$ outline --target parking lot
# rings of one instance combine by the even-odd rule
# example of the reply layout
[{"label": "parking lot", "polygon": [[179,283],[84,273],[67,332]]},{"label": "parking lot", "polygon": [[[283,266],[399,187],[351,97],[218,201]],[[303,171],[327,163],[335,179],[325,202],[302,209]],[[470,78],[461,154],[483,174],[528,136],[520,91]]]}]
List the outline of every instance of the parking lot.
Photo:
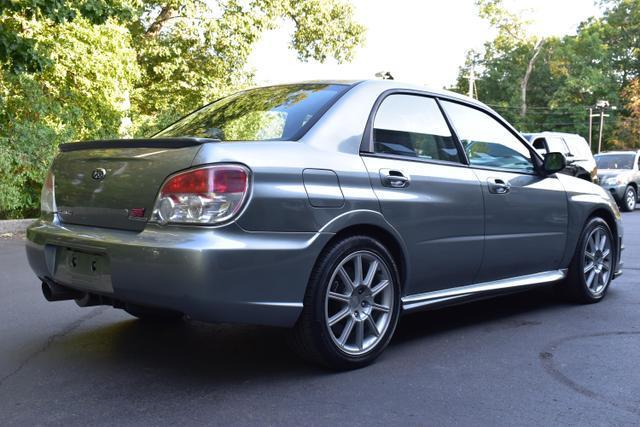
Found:
[{"label": "parking lot", "polygon": [[285,332],[274,328],[206,324],[191,322],[173,326],[154,326],[138,322],[122,311],[101,307],[80,309],[72,302],[47,303],[41,295],[39,283],[27,266],[22,239],[0,240],[0,425],[66,424],[270,424],[323,425],[327,424],[494,425],[640,425],[640,211],[624,215],[625,236],[624,275],[614,282],[606,300],[596,305],[578,306],[561,303],[548,288],[433,312],[419,313],[403,318],[389,348],[373,366],[353,372],[333,373],[302,363],[285,345]]}]

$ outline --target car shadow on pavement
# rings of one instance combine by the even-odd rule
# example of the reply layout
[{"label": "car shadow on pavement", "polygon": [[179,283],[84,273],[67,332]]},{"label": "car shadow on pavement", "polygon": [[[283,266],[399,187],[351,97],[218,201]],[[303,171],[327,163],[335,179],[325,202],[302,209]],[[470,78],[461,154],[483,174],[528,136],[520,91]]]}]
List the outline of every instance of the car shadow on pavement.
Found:
[{"label": "car shadow on pavement", "polygon": [[561,300],[549,285],[541,288],[513,294],[455,306],[436,310],[413,313],[406,315],[401,319],[393,342],[400,343],[427,338],[472,326],[478,326],[488,329],[509,329],[540,324],[538,320],[523,319],[523,317],[537,317],[536,312],[571,306]]},{"label": "car shadow on pavement", "polygon": [[[109,371],[116,369],[118,375],[128,371],[154,373],[165,381],[194,384],[231,383],[269,379],[299,378],[306,376],[327,375],[326,370],[304,362],[287,346],[287,330],[278,328],[221,324],[214,325],[191,321],[175,324],[154,324],[131,319],[104,326],[88,327],[67,336],[58,343],[69,366],[88,365]],[[414,313],[402,318],[390,347],[412,342],[425,342],[437,336],[472,326],[484,325],[490,328],[508,328],[532,325],[540,322],[522,320],[523,316],[560,305],[550,290],[542,289],[433,311]]]}]

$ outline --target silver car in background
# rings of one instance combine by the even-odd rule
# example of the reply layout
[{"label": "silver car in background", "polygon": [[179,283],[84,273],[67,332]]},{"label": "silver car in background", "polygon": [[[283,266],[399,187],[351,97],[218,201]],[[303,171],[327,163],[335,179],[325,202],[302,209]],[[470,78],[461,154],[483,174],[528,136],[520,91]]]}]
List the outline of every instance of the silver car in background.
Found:
[{"label": "silver car in background", "polygon": [[28,228],[27,256],[48,301],[74,300],[81,306],[110,305],[146,320],[176,320],[184,314],[202,321],[249,323],[291,327],[291,343],[306,358],[339,369],[357,368],[373,361],[390,342],[401,313],[450,305],[553,283],[572,300],[587,304],[600,301],[621,269],[622,229],[620,212],[608,193],[594,183],[558,173],[567,165],[563,154],[551,152],[544,159],[509,124],[485,105],[457,94],[387,81],[340,82],[334,81],[273,86],[242,91],[199,109],[149,139],[80,142],[62,145],[42,191],[42,217]]},{"label": "silver car in background", "polygon": [[599,182],[601,186],[610,192],[622,210],[628,212],[634,211],[638,198],[638,190],[640,186],[640,152],[636,151],[612,151],[598,154],[595,156],[598,167]]}]

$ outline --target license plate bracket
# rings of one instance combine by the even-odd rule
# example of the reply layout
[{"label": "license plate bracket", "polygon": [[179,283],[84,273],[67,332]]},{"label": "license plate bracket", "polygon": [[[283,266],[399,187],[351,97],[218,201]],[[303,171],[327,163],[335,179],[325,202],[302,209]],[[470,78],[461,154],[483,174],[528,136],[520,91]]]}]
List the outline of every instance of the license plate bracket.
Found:
[{"label": "license plate bracket", "polygon": [[54,279],[57,283],[65,284],[78,289],[103,293],[113,293],[113,289],[111,281],[111,274],[109,257],[105,254],[101,253],[95,253],[87,251],[64,247],[57,247],[56,256]]}]

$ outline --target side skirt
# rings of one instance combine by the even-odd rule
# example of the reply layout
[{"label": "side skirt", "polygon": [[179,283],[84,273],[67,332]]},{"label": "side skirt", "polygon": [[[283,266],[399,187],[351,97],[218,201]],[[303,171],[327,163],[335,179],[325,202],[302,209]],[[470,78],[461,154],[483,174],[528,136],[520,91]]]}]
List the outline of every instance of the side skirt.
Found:
[{"label": "side skirt", "polygon": [[495,294],[508,293],[539,285],[543,285],[559,281],[565,278],[567,274],[567,269],[543,272],[494,281],[441,290],[406,296],[402,298],[402,307],[405,312],[421,309],[425,309],[435,305],[439,306],[459,303],[463,300],[475,298],[481,298]]}]

